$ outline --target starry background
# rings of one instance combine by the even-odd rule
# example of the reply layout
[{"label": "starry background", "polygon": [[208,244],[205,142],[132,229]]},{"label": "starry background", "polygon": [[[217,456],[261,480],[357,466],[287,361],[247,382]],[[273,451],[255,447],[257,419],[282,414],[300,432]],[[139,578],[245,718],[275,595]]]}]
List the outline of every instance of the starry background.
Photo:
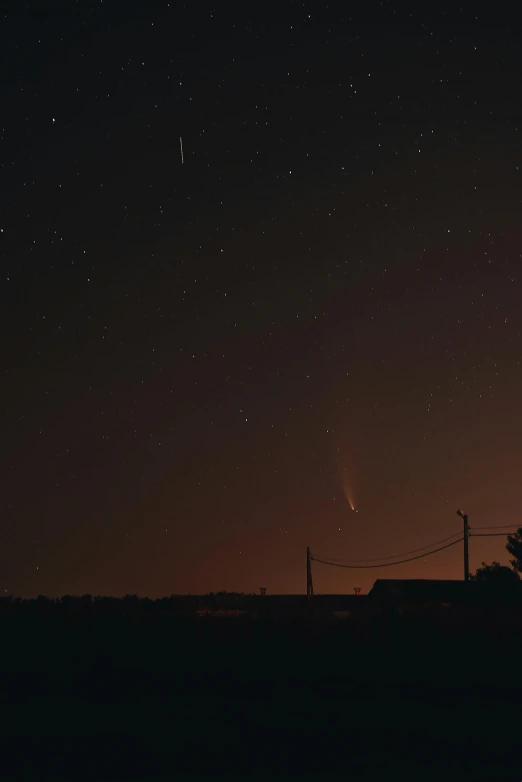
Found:
[{"label": "starry background", "polygon": [[[279,2],[277,16],[258,4],[71,2],[2,5],[1,219],[2,459],[0,590],[22,595],[78,593],[158,595],[226,591],[304,592],[306,545],[318,556],[359,560],[399,554],[461,532],[457,506],[469,512],[471,526],[519,523],[522,430],[521,103],[522,49],[518,32],[454,10],[429,17],[416,9],[378,4],[350,17],[313,3]],[[314,587],[320,592],[368,591],[376,577],[462,578],[462,544],[395,568],[351,571],[314,564]],[[507,562],[503,537],[470,540],[471,570],[485,560]]]}]

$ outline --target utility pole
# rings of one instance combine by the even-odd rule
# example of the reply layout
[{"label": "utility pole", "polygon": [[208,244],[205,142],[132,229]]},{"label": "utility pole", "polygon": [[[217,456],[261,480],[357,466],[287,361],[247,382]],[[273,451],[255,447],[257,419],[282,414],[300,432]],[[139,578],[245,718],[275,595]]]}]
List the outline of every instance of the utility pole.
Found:
[{"label": "utility pole", "polygon": [[307,547],[306,552],[306,561],[307,583],[307,597],[310,598],[313,596],[313,584],[312,579],[311,560],[310,547]]},{"label": "utility pole", "polygon": [[463,519],[464,527],[464,579],[466,582],[469,581],[469,551],[468,546],[469,534],[468,515],[463,513],[461,510],[457,510],[457,514]]}]

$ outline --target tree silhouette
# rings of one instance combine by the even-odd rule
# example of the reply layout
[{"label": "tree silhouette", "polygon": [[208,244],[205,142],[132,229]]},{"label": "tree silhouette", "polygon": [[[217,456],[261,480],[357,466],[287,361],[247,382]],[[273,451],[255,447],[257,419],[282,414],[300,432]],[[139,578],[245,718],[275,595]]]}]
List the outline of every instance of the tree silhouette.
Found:
[{"label": "tree silhouette", "polygon": [[506,550],[515,558],[509,562],[517,573],[522,573],[522,527],[519,527],[517,531],[514,535],[508,535],[508,542],[506,545]]},{"label": "tree silhouette", "polygon": [[498,561],[494,561],[490,566],[482,561],[482,567],[478,568],[474,576],[471,577],[472,580],[501,587],[512,585],[520,580],[518,572],[512,569],[507,566],[501,565]]}]

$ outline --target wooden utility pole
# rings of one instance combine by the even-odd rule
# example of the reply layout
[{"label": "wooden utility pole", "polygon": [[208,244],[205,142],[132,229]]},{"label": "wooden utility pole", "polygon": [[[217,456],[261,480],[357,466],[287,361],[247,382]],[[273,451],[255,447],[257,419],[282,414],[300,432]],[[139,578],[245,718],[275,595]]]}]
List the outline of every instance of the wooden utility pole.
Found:
[{"label": "wooden utility pole", "polygon": [[469,581],[469,550],[468,546],[469,534],[468,515],[463,513],[461,510],[457,510],[457,514],[463,519],[464,527],[464,579],[466,582]]},{"label": "wooden utility pole", "polygon": [[307,547],[306,552],[306,561],[307,583],[307,597],[310,598],[313,596],[313,584],[312,579],[311,560],[310,547]]},{"label": "wooden utility pole", "polygon": [[463,521],[464,519],[464,580],[469,582],[469,555],[468,544],[469,536],[468,515],[464,513]]}]

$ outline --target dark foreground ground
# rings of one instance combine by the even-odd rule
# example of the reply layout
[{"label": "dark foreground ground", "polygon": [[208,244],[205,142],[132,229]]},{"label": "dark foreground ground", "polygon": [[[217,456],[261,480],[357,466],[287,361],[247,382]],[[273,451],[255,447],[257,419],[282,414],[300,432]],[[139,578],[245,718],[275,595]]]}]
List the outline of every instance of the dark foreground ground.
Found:
[{"label": "dark foreground ground", "polygon": [[500,633],[497,628],[453,628],[450,633],[433,624],[410,621],[394,627],[375,622],[362,633],[344,625],[332,626],[318,621],[248,623],[243,620],[93,620],[12,619],[1,619],[2,721],[0,727],[0,778],[42,780],[226,779],[473,780],[521,780],[522,633],[515,627]]}]

